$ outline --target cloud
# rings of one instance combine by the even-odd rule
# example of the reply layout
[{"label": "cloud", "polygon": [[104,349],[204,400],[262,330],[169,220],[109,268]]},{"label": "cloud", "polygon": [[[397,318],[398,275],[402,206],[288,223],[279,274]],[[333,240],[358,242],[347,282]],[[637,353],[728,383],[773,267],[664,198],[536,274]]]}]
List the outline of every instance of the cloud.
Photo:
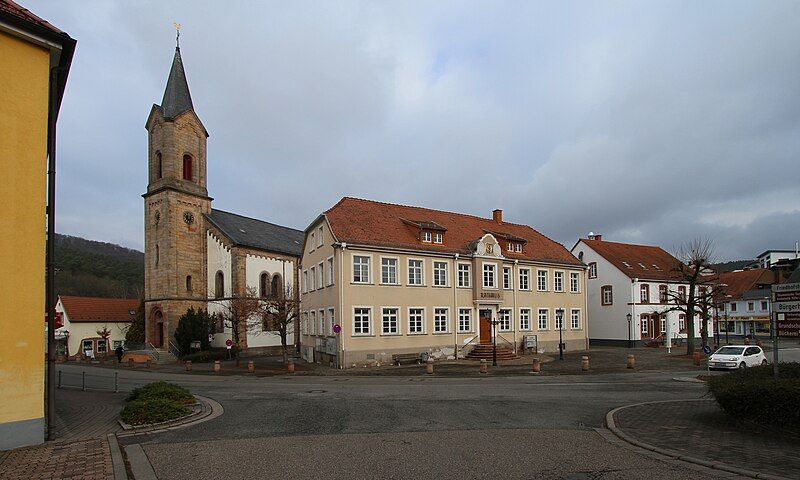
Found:
[{"label": "cloud", "polygon": [[529,224],[568,246],[592,229],[612,240],[659,244],[666,248],[697,236],[714,236],[723,259],[753,256],[766,248],[788,248],[798,237],[800,187],[795,173],[800,142],[800,43],[800,10],[794,2],[674,2],[565,4],[436,2],[337,3],[100,2],[63,3],[30,0],[26,6],[71,34],[79,42],[59,123],[59,230],[141,248],[147,138],[143,126],[151,105],[160,102],[174,47],[173,19],[183,24],[182,52],[196,110],[209,131],[209,188],[215,207],[301,228],[345,194],[488,216],[493,208],[504,208],[507,219]]}]

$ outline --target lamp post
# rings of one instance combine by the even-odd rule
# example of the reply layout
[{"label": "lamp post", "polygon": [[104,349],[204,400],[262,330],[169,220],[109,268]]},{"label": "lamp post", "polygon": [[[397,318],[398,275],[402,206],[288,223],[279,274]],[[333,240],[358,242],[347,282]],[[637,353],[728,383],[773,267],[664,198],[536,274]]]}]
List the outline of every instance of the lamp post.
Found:
[{"label": "lamp post", "polygon": [[493,331],[492,337],[493,341],[492,364],[492,366],[497,366],[497,352],[496,348],[497,344],[496,342],[497,334],[497,325],[499,322],[499,318],[495,318],[490,316],[489,322],[491,323]]},{"label": "lamp post", "polygon": [[632,348],[631,339],[631,335],[632,324],[631,326],[632,318],[632,314],[628,313],[626,316],[628,324],[628,348]]},{"label": "lamp post", "polygon": [[562,335],[563,329],[563,319],[564,309],[556,309],[556,318],[558,322],[559,326],[559,360],[563,360],[563,339]]},{"label": "lamp post", "polygon": [[726,300],[724,306],[724,313],[725,319],[726,333],[725,338],[726,336],[726,345],[730,345],[729,338],[729,332],[730,324],[728,320],[728,306],[727,297],[730,297],[726,295]]}]

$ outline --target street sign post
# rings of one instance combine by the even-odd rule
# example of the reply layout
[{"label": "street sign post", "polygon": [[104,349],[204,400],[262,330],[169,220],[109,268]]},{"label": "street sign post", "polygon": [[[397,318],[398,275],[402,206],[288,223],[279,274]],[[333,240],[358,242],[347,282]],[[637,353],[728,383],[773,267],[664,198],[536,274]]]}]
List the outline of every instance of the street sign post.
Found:
[{"label": "street sign post", "polygon": [[773,356],[773,375],[777,380],[779,373],[779,337],[783,337],[796,338],[800,337],[800,283],[786,283],[782,284],[777,284],[772,286],[773,299],[772,308]]},{"label": "street sign post", "polygon": [[226,345],[226,347],[229,353],[229,361],[232,357],[231,356],[231,351],[233,344],[232,340],[231,339],[227,339],[225,343]]}]

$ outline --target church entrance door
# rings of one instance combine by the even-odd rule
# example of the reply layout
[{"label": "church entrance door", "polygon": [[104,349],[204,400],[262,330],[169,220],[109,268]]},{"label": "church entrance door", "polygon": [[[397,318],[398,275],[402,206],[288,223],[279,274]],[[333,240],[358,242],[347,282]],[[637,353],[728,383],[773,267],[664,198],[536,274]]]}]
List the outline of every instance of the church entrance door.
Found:
[{"label": "church entrance door", "polygon": [[155,324],[154,335],[152,340],[154,347],[162,347],[164,343],[164,328],[163,315],[160,310],[156,310],[153,316],[154,326]]}]

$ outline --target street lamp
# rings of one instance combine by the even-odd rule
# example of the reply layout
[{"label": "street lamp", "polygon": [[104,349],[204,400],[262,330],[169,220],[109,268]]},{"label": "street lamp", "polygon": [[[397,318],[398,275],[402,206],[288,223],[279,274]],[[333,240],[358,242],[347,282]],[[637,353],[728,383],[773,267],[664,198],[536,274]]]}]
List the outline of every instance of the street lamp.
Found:
[{"label": "street lamp", "polygon": [[497,366],[497,352],[496,347],[497,345],[496,341],[497,335],[497,325],[500,321],[499,318],[494,318],[490,316],[489,321],[492,326],[493,330],[493,336],[492,334],[493,343],[492,362],[492,366]]},{"label": "street lamp", "polygon": [[563,328],[563,319],[564,309],[556,309],[556,318],[558,322],[559,328],[559,360],[563,360],[563,347],[564,347],[562,334]]},{"label": "street lamp", "polygon": [[633,314],[629,313],[625,316],[627,317],[628,327],[628,348],[632,348],[631,340],[631,336],[632,324],[631,326],[632,319],[632,315]]}]

